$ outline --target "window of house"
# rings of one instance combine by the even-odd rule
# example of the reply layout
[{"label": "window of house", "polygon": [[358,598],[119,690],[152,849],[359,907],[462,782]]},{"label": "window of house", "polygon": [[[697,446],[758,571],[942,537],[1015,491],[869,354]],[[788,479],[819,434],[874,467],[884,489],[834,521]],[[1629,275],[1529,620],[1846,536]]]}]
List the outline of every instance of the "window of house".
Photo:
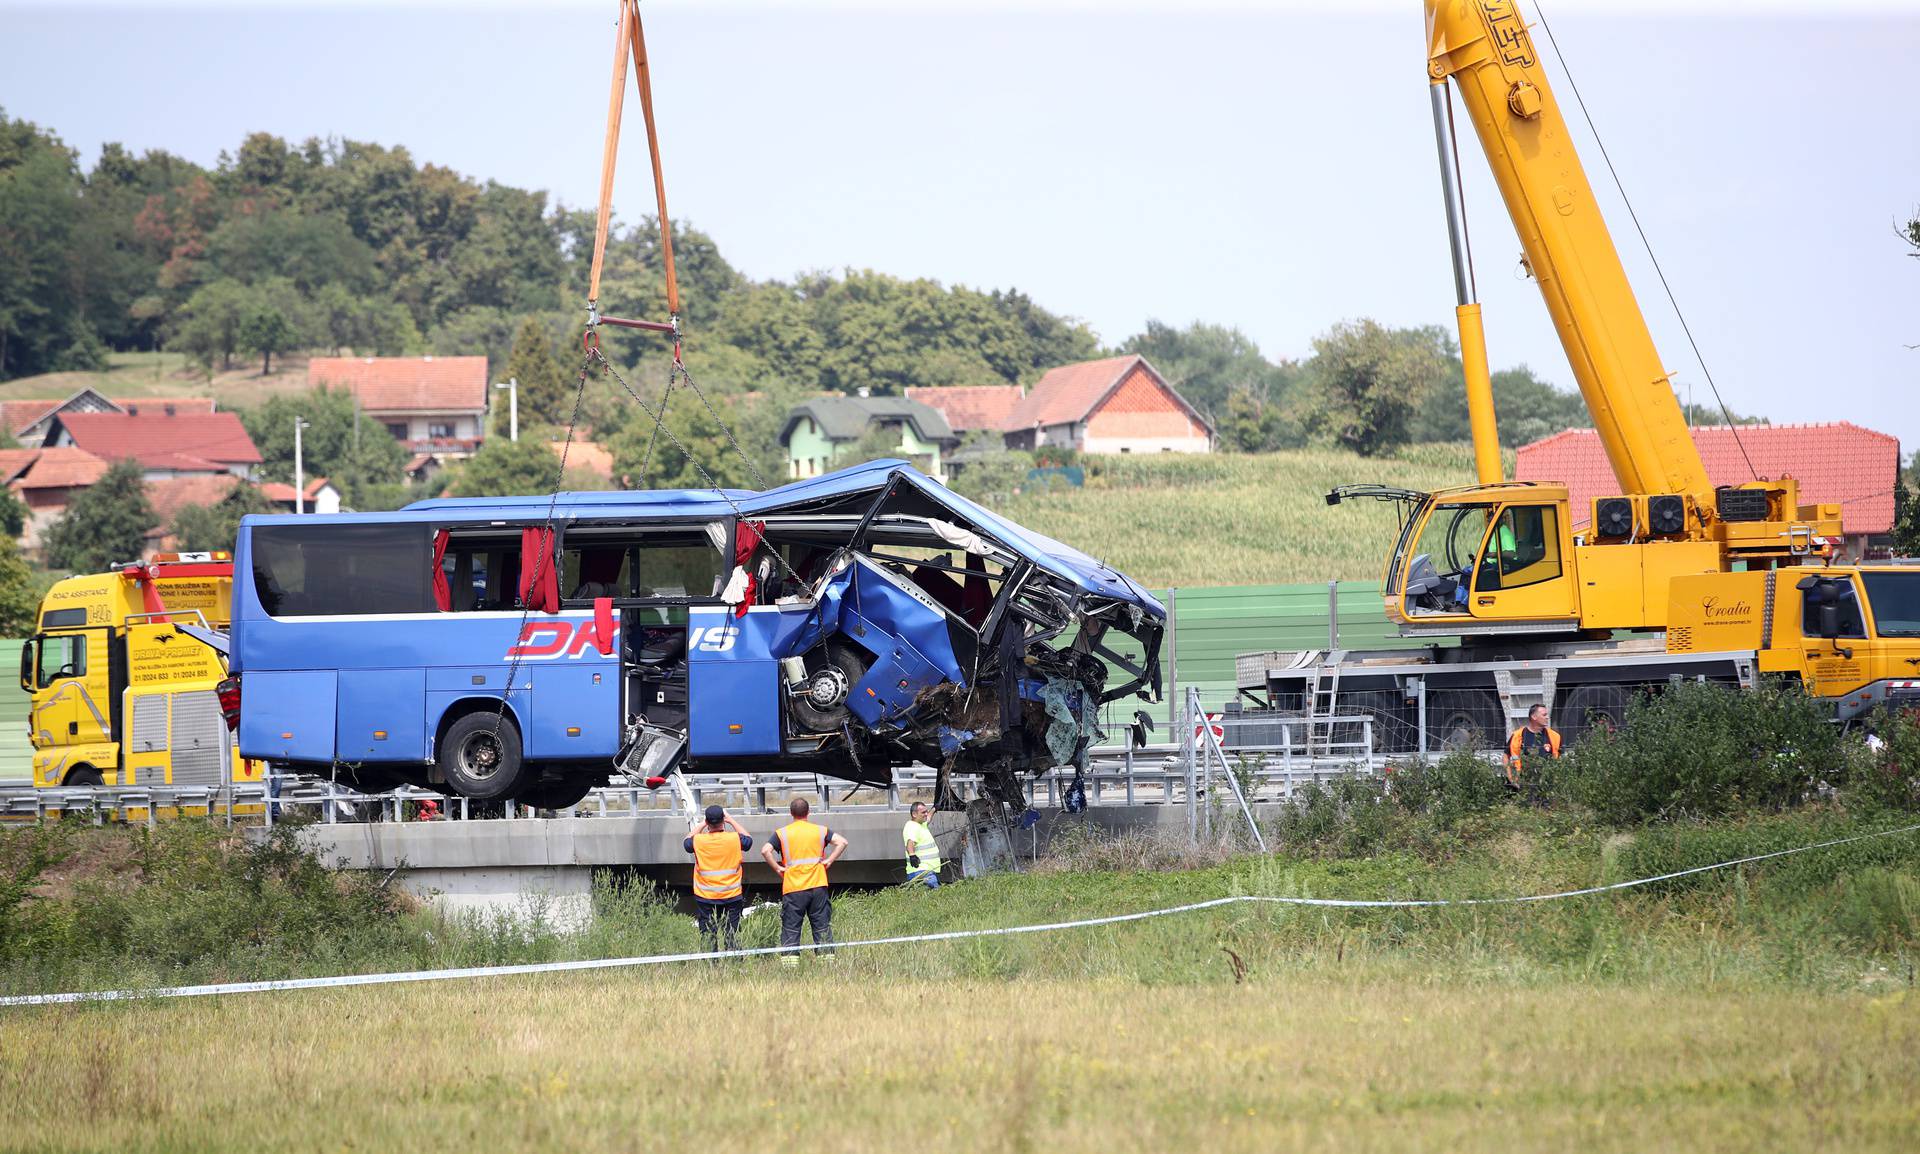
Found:
[{"label": "window of house", "polygon": [[389,422],[384,424],[387,430],[395,439],[404,441],[409,439],[409,430],[407,424],[403,422]]},{"label": "window of house", "polygon": [[42,689],[48,688],[55,680],[82,677],[86,675],[86,636],[78,634],[68,635],[49,635],[40,637],[37,660],[37,686]]},{"label": "window of house", "polygon": [[434,607],[430,585],[432,531],[426,526],[415,524],[328,525],[259,527],[252,530],[253,576],[257,593],[266,611],[273,616],[346,615],[432,612]]},{"label": "window of house", "polygon": [[435,439],[450,439],[455,436],[454,425],[448,422],[431,422],[428,428],[429,437]]}]

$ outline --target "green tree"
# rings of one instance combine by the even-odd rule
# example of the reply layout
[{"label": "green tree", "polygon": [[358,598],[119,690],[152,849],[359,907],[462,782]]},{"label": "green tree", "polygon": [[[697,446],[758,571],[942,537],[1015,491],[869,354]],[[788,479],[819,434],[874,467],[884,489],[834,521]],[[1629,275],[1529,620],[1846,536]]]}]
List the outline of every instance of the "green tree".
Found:
[{"label": "green tree", "polygon": [[544,435],[527,436],[523,429],[523,437],[518,443],[501,437],[488,438],[471,458],[459,465],[447,490],[449,495],[460,497],[534,495],[554,492],[560,469],[560,459]]},{"label": "green tree", "polygon": [[[1120,351],[1143,355],[1184,398],[1217,425],[1228,416],[1229,400],[1236,394],[1243,395],[1242,412],[1262,413],[1285,404],[1299,371],[1292,364],[1276,365],[1263,356],[1255,343],[1238,329],[1197,322],[1181,330],[1157,320],[1149,320],[1145,331],[1125,341]],[[1254,444],[1238,446],[1253,452],[1267,446],[1257,437]]]},{"label": "green tree", "polygon": [[1304,440],[1298,421],[1288,409],[1268,396],[1250,389],[1235,388],[1227,396],[1224,413],[1215,421],[1219,444],[1224,450],[1254,453],[1296,447]]},{"label": "green tree", "polygon": [[[23,533],[29,514],[28,508],[11,488],[0,485],[0,529],[8,539],[17,540]],[[13,439],[9,435],[8,442]]]},{"label": "green tree", "polygon": [[275,277],[261,281],[249,289],[249,300],[242,313],[237,336],[241,346],[262,355],[262,375],[271,375],[273,356],[277,353],[304,346],[313,335],[314,325],[311,308],[291,279]]},{"label": "green tree", "polygon": [[241,518],[247,515],[273,511],[273,506],[253,485],[242,482],[234,485],[226,496],[212,505],[187,505],[176,513],[168,529],[182,551],[230,550],[234,548]]},{"label": "green tree", "polygon": [[274,278],[289,278],[302,292],[312,292],[324,285],[336,284],[356,292],[368,292],[376,286],[378,274],[373,251],[353,234],[339,214],[308,213],[268,206],[230,215],[207,239],[208,258],[220,275],[251,284]]},{"label": "green tree", "polygon": [[1438,326],[1394,330],[1369,319],[1339,324],[1314,341],[1314,356],[1305,367],[1308,383],[1303,399],[1303,424],[1316,439],[1365,455],[1382,455],[1409,441],[1414,415],[1433,392],[1450,384],[1456,351],[1448,334]]},{"label": "green tree", "polygon": [[99,572],[116,563],[137,560],[142,556],[148,531],[154,527],[158,519],[146,494],[142,465],[131,457],[115,462],[99,480],[73,497],[62,516],[51,524],[44,540],[44,551],[49,565],[81,572]]},{"label": "green tree", "polygon": [[269,479],[292,481],[293,425],[296,418],[309,422],[302,434],[303,463],[307,477],[326,476],[341,490],[346,505],[359,510],[385,509],[399,503],[408,451],[378,423],[358,417],[353,397],[345,391],[318,389],[306,393],[274,396],[255,408],[242,411],[240,416],[263,459],[260,472]]},{"label": "green tree", "polygon": [[[763,439],[770,428],[777,437],[776,408],[783,417],[786,407],[773,397],[722,396],[714,399],[715,415],[696,399],[677,388],[649,462],[646,449],[653,422],[644,418],[632,421],[607,444],[614,459],[615,482],[620,488],[705,488],[716,484],[723,487],[756,489],[779,483],[786,471],[773,460]],[[741,451],[735,451],[734,440],[739,440]]]},{"label": "green tree", "polygon": [[556,358],[546,329],[536,317],[528,317],[520,326],[507,365],[507,377],[516,381],[522,426],[543,423],[565,428],[571,418],[576,380],[569,380]]},{"label": "green tree", "polygon": [[1908,467],[1896,482],[1896,513],[1892,546],[1895,555],[1902,557],[1920,557],[1920,452],[1909,459]]},{"label": "green tree", "polygon": [[0,636],[19,638],[31,635],[37,627],[40,592],[33,572],[22,556],[15,541],[9,537],[0,541]]},{"label": "green tree", "polygon": [[74,233],[81,220],[80,177],[73,153],[54,136],[25,121],[10,120],[0,110],[0,379],[49,371],[58,355],[73,343],[72,320],[79,305],[71,256]]},{"label": "green tree", "polygon": [[[1580,394],[1564,391],[1541,379],[1526,365],[1494,372],[1491,377],[1500,445],[1510,447],[1524,445],[1569,428],[1591,428],[1591,417]],[[1415,441],[1466,442],[1472,440],[1463,377],[1455,378],[1451,364],[1447,380],[1424,397],[1412,424],[1411,439]]]},{"label": "green tree", "polygon": [[230,370],[232,354],[242,346],[242,328],[246,321],[251,302],[247,288],[238,281],[224,279],[209,283],[196,290],[179,311],[173,335],[167,348],[187,354],[211,376],[217,364],[221,371]]}]

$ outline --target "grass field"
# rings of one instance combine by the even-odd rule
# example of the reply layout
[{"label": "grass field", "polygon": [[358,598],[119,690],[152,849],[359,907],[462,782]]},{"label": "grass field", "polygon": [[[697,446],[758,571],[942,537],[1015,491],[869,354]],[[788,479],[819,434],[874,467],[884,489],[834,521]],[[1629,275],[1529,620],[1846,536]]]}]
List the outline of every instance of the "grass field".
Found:
[{"label": "grass field", "polygon": [[1363,965],[1196,988],[1111,980],[895,980],[860,969],[792,976],[752,967],[243,998],[208,1003],[69,1009],[0,1018],[0,1088],[7,1148],[57,1150],[697,1150],[701,1148],[924,1151],[1621,1150],[1903,1150],[1920,1134],[1920,1012],[1901,992],[1876,998],[1750,992],[1511,986],[1444,977],[1418,983]]},{"label": "grass field", "polygon": [[1084,488],[1059,486],[994,501],[996,509],[1023,524],[1090,553],[1151,587],[1283,583],[1377,578],[1396,535],[1395,507],[1372,500],[1327,508],[1323,495],[1339,483],[1376,482],[1423,490],[1472,482],[1471,450],[1465,446],[1423,444],[1391,457],[1370,459],[1327,449],[1256,455],[1117,457],[1087,459],[1088,477]]},{"label": "grass field", "polygon": [[[1021,937],[857,950],[786,973],[770,960],[178,1002],[0,1010],[0,1147],[45,1150],[664,1150],[802,1143],[825,1150],[1058,1151],[1912,1149],[1920,1133],[1920,994],[1912,989],[1920,925],[1920,838],[1909,833],[1610,896],[1528,907],[1353,911],[1243,905],[1134,924]],[[1504,809],[1371,856],[1329,856],[1334,846],[1264,858],[1148,857],[1139,843],[1073,842],[1040,871],[959,884],[935,893],[894,890],[841,896],[835,923],[843,938],[1034,922],[1159,906],[1229,893],[1372,897],[1512,895],[1632,877],[1895,824],[1827,812],[1617,833],[1563,815]],[[335,954],[362,929],[321,923],[287,934],[256,912],[278,883],[254,869],[210,886],[176,853],[140,853],[85,879],[61,876],[56,906],[15,918],[8,986],[43,986],[20,951],[65,925],[129,934],[119,945],[146,963],[90,972],[93,981],[161,981],[665,952],[693,945],[692,925],[636,890],[601,892],[599,922],[582,938],[401,915],[400,934],[358,960]],[[113,902],[141,860],[155,885],[195,892],[215,964],[158,969],[161,903]],[[748,944],[771,941],[771,918],[749,918]]]},{"label": "grass field", "polygon": [[212,381],[181,353],[155,353],[110,353],[107,371],[49,373],[0,383],[0,400],[33,399],[61,400],[88,386],[111,398],[213,396],[222,409],[251,407],[271,395],[304,391],[307,386],[306,357],[276,358],[274,373],[262,377],[257,360],[237,358],[231,370],[214,374]]}]

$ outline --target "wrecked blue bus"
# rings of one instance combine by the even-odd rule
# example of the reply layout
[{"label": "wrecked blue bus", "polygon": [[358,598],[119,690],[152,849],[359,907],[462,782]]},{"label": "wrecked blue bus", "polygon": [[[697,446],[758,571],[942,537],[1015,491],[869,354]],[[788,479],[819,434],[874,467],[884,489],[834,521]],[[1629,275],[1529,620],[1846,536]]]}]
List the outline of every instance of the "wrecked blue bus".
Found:
[{"label": "wrecked blue bus", "polygon": [[925,763],[950,776],[975,773],[1010,801],[1020,774],[1081,762],[1120,698],[1158,699],[1164,607],[1134,581],[1080,552],[1016,525],[897,461],[877,461],[766,491],[678,490],[425,500],[391,513],[247,516],[238,532],[227,701],[243,756],[340,778],[372,792],[407,782],[477,799],[509,798],[548,808],[571,804],[615,773],[657,781],[676,769],[819,772],[860,784],[887,785],[894,766]]}]

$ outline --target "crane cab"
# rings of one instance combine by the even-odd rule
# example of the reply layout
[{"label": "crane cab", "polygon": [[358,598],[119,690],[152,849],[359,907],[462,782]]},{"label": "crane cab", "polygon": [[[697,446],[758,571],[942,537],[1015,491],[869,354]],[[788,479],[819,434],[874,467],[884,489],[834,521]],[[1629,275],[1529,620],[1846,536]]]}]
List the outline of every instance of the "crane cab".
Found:
[{"label": "crane cab", "polygon": [[1383,590],[1387,615],[1409,633],[1456,633],[1475,624],[1578,628],[1581,602],[1566,488],[1555,484],[1509,483],[1416,493],[1410,491],[1362,493],[1355,488],[1329,494],[1329,503],[1362,495],[1403,501],[1402,531],[1387,572]]}]

